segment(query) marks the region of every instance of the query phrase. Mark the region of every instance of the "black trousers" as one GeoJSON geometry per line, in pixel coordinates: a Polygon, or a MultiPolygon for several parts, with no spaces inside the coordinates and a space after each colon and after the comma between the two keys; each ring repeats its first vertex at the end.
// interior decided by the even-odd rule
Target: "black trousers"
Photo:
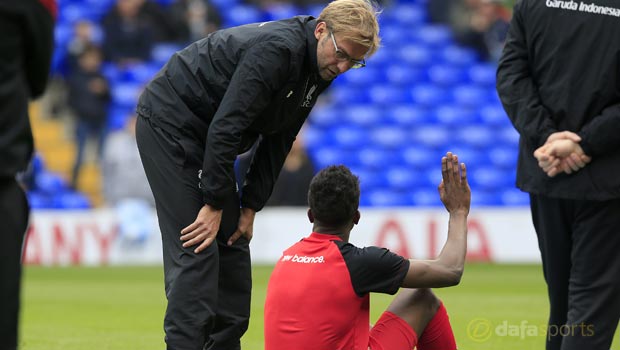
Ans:
{"type": "Polygon", "coordinates": [[[12,350],[17,348],[21,276],[21,259],[23,243],[28,223],[29,209],[26,197],[22,189],[13,178],[7,179],[0,178],[0,222],[2,226],[0,233],[0,349],[8,349],[12,350]]]}
{"type": "Polygon", "coordinates": [[[550,306],[549,326],[546,350],[609,350],[620,316],[620,199],[605,201],[593,201],[556,199],[538,195],[531,195],[531,211],[542,257],[544,277],[547,283],[550,306]]]}
{"type": "Polygon", "coordinates": [[[149,119],[139,116],[136,128],[137,141],[143,165],[154,196],[162,238],[165,285],[165,291],[168,302],[164,322],[165,338],[167,349],[182,350],[223,349],[229,350],[240,349],[240,338],[248,328],[250,311],[251,273],[249,242],[241,237],[231,248],[225,243],[237,228],[240,212],[239,196],[233,188],[223,210],[223,217],[216,241],[197,255],[193,251],[196,247],[183,248],[180,233],[182,229],[192,223],[203,205],[202,194],[198,186],[199,182],[198,173],[202,166],[191,159],[202,159],[202,157],[190,157],[176,138],[151,123],[149,119]]]}

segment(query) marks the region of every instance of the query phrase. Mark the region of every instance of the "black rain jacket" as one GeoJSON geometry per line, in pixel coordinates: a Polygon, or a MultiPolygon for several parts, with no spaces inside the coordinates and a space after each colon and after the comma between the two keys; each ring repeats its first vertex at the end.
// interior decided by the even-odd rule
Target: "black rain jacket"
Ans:
{"type": "Polygon", "coordinates": [[[539,0],[521,0],[515,6],[510,30],[497,73],[497,90],[507,114],[520,135],[520,146],[517,175],[517,186],[526,192],[556,198],[584,200],[606,200],[620,197],[620,2],[615,0],[571,1],[539,0]],[[536,149],[544,144],[550,133],[565,130],[576,132],[582,139],[580,144],[587,155],[592,156],[592,162],[578,172],[569,175],[562,173],[550,179],[540,168],[533,154],[536,149]]]}
{"type": "Polygon", "coordinates": [[[55,2],[51,1],[45,1],[45,6],[42,2],[35,0],[22,0],[18,1],[0,1],[0,32],[2,36],[0,43],[0,180],[4,178],[14,178],[17,173],[26,169],[31,158],[33,150],[33,139],[28,114],[28,99],[42,95],[48,80],[53,49],[55,2]]]}
{"type": "Polygon", "coordinates": [[[311,16],[298,16],[290,19],[246,25],[218,31],[176,53],[148,85],[139,100],[137,112],[175,137],[185,151],[185,160],[202,165],[200,185],[205,203],[221,209],[223,200],[236,186],[233,167],[236,156],[250,148],[260,135],[261,139],[246,178],[242,193],[241,205],[259,211],[267,201],[291,145],[319,95],[329,84],[318,76],[317,55],[317,40],[313,34],[317,21],[311,16]]]}

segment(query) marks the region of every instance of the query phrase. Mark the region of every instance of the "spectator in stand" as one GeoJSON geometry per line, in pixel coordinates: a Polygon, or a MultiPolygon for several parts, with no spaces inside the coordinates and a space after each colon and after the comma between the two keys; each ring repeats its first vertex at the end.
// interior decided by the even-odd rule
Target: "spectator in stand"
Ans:
{"type": "Polygon", "coordinates": [[[78,67],[78,61],[83,52],[90,46],[96,45],[94,38],[95,34],[94,33],[95,29],[92,22],[85,20],[78,20],[74,26],[74,35],[67,46],[67,65],[70,72],[78,67]]]}
{"type": "Polygon", "coordinates": [[[143,0],[118,0],[116,5],[103,21],[103,26],[105,34],[104,45],[105,58],[122,66],[130,65],[148,60],[150,57],[153,44],[153,29],[151,23],[145,17],[140,15],[140,11],[143,4],[143,0]]]}
{"type": "Polygon", "coordinates": [[[498,61],[507,35],[511,15],[509,10],[504,6],[502,0],[434,0],[428,2],[428,9],[431,22],[446,24],[450,26],[455,34],[456,42],[474,48],[482,59],[492,61],[498,61]]]}
{"type": "Polygon", "coordinates": [[[221,17],[217,9],[206,0],[176,0],[170,7],[170,12],[173,19],[175,33],[177,33],[177,41],[184,43],[194,42],[207,36],[208,34],[217,30],[221,27],[222,21],[221,17]]]}
{"type": "Polygon", "coordinates": [[[154,207],[154,201],[140,158],[136,143],[135,128],[137,116],[133,115],[128,118],[124,129],[110,134],[106,141],[102,160],[103,182],[103,192],[106,203],[111,206],[115,206],[126,199],[135,199],[143,201],[154,207]]]}
{"type": "Polygon", "coordinates": [[[276,182],[271,196],[266,204],[269,206],[300,206],[307,207],[308,204],[307,195],[310,183],[314,175],[315,169],[313,162],[308,156],[305,149],[302,138],[299,136],[294,142],[276,182]]]}
{"type": "Polygon", "coordinates": [[[77,152],[72,174],[71,185],[74,189],[77,188],[79,172],[82,165],[87,140],[94,138],[98,143],[98,156],[101,156],[106,131],[107,109],[110,99],[110,94],[108,82],[101,72],[102,55],[100,49],[95,46],[88,46],[78,60],[78,65],[68,78],[69,96],[69,104],[76,118],[76,136],[77,152]]]}

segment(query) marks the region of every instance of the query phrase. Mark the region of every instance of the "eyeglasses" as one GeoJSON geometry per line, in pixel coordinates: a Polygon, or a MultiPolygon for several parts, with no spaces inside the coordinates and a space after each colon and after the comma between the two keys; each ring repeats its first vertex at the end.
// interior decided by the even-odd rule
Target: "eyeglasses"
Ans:
{"type": "Polygon", "coordinates": [[[338,61],[343,62],[348,62],[351,64],[351,68],[356,69],[362,68],[366,66],[366,63],[364,59],[360,60],[355,59],[351,58],[348,54],[338,48],[335,38],[332,31],[330,30],[329,32],[335,48],[335,56],[338,61]]]}

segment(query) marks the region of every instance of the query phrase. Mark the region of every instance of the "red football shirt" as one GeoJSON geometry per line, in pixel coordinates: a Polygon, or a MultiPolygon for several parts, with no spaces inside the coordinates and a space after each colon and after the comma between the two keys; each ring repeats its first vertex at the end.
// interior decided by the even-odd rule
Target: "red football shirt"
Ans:
{"type": "Polygon", "coordinates": [[[392,294],[396,293],[409,268],[409,261],[383,248],[373,247],[359,248],[344,242],[335,235],[313,233],[308,237],[303,239],[285,251],[277,263],[269,281],[265,306],[265,350],[285,349],[305,350],[339,350],[368,349],[369,327],[369,292],[378,292],[392,294]]]}

